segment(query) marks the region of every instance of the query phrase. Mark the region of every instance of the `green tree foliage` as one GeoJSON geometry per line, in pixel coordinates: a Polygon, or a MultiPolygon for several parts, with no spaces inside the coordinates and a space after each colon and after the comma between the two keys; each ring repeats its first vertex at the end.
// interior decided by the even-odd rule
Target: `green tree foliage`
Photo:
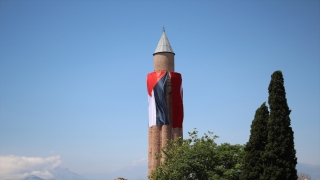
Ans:
{"type": "Polygon", "coordinates": [[[150,179],[155,180],[185,180],[190,179],[207,180],[211,179],[228,180],[239,179],[239,174],[238,172],[241,168],[241,162],[243,154],[243,145],[232,145],[225,143],[218,145],[214,142],[217,136],[213,136],[210,131],[208,136],[206,133],[202,138],[198,138],[196,129],[194,132],[189,133],[190,138],[183,140],[180,138],[169,142],[162,150],[165,154],[164,161],[152,173],[150,179]]]}
{"type": "Polygon", "coordinates": [[[267,122],[269,117],[269,113],[268,108],[264,102],[256,111],[254,119],[252,122],[251,128],[251,132],[249,141],[246,145],[244,149],[244,158],[242,166],[242,171],[240,179],[247,180],[258,180],[263,173],[263,163],[262,158],[265,148],[265,146],[267,142],[267,122]]]}
{"type": "Polygon", "coordinates": [[[263,158],[264,162],[264,171],[262,179],[269,180],[278,180],[282,179],[291,180],[296,180],[297,178],[296,163],[297,165],[296,151],[294,147],[294,140],[292,128],[290,127],[291,121],[289,116],[291,111],[288,106],[287,102],[283,76],[281,71],[277,71],[272,74],[271,79],[268,90],[269,90],[269,96],[268,101],[270,109],[270,116],[267,124],[268,138],[263,158]]]}

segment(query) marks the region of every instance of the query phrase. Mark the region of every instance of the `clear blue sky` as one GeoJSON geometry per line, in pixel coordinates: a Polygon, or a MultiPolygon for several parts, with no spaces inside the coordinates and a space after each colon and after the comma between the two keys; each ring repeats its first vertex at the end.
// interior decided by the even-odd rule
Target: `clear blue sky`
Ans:
{"type": "Polygon", "coordinates": [[[201,135],[209,129],[219,135],[218,143],[224,142],[244,144],[249,140],[250,126],[257,108],[268,99],[268,89],[271,73],[280,69],[284,75],[288,104],[292,112],[290,116],[295,140],[298,162],[313,164],[320,164],[320,7],[320,1],[151,1],[74,1],[42,1],[38,0],[24,1],[1,1],[0,3],[0,156],[10,155],[32,157],[60,156],[62,165],[77,173],[108,172],[117,170],[147,156],[148,112],[146,81],[146,75],[153,70],[153,53],[161,36],[163,24],[175,54],[175,70],[183,75],[185,121],[184,122],[184,137],[196,127],[201,135]]]}

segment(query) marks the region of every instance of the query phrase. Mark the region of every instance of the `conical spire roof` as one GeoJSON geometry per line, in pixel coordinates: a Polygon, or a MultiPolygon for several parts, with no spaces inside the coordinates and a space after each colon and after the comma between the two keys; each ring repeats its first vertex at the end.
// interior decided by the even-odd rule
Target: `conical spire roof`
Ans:
{"type": "Polygon", "coordinates": [[[154,55],[157,53],[163,52],[167,52],[175,54],[173,51],[168,39],[165,32],[165,30],[163,27],[163,32],[157,47],[154,53],[154,55]]]}

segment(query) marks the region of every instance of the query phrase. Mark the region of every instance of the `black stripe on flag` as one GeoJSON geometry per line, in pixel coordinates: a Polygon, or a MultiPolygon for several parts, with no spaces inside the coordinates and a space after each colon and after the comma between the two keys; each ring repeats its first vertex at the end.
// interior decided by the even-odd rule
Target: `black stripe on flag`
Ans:
{"type": "Polygon", "coordinates": [[[169,125],[167,110],[166,93],[166,84],[168,76],[168,72],[166,72],[166,74],[158,81],[153,90],[154,90],[154,94],[156,109],[156,125],[159,126],[165,125],[169,125]]]}

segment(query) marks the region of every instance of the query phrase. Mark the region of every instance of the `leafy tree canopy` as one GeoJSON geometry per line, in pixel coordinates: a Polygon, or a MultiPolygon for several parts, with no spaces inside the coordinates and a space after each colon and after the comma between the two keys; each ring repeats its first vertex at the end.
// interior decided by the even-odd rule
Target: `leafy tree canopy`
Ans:
{"type": "Polygon", "coordinates": [[[226,143],[219,145],[215,144],[215,139],[219,137],[210,132],[202,137],[198,138],[196,129],[195,131],[189,133],[190,138],[183,140],[180,138],[167,142],[169,143],[162,150],[165,157],[161,157],[160,153],[157,158],[162,158],[163,162],[152,173],[150,179],[155,180],[178,180],[197,179],[199,180],[208,179],[231,180],[239,178],[239,174],[241,167],[241,162],[243,154],[243,146],[238,144],[233,145],[226,143]]]}

